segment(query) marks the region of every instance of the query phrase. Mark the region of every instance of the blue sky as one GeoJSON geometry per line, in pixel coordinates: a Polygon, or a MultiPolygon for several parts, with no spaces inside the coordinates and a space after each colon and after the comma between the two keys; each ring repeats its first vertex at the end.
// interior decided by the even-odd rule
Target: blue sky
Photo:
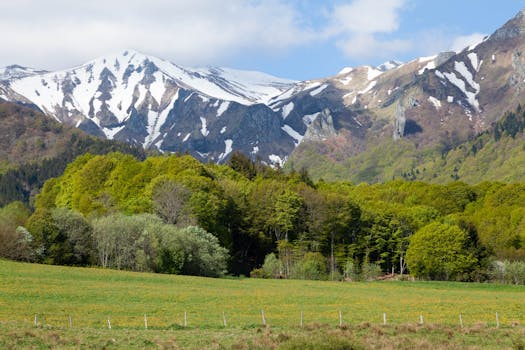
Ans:
{"type": "Polygon", "coordinates": [[[377,65],[389,59],[405,61],[466,45],[483,35],[492,33],[525,6],[525,1],[507,0],[491,1],[481,0],[296,0],[99,0],[19,0],[2,4],[0,15],[0,32],[4,38],[0,58],[0,67],[15,63],[38,68],[55,70],[68,68],[109,53],[131,48],[187,66],[219,65],[242,69],[257,70],[283,77],[304,80],[333,75],[344,67],[368,64],[377,65]]]}

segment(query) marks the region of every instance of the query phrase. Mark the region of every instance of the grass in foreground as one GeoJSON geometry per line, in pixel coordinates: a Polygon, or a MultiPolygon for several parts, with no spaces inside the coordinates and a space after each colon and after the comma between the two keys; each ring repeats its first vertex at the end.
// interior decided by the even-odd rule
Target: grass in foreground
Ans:
{"type": "Polygon", "coordinates": [[[304,348],[306,343],[330,344],[327,339],[340,340],[343,348],[441,349],[486,348],[491,349],[520,348],[519,338],[525,338],[524,328],[520,326],[524,321],[525,287],[481,284],[418,282],[390,282],[356,283],[242,279],[215,279],[135,273],[107,270],[48,266],[0,261],[0,348],[197,348],[295,348],[304,348]],[[269,327],[262,327],[261,309],[269,327]],[[496,329],[495,313],[499,314],[500,328],[496,329]],[[424,317],[425,325],[417,325],[420,314],[424,317]],[[187,315],[187,327],[182,327],[184,311],[187,315]],[[339,328],[339,310],[343,316],[343,327],[339,328]],[[144,329],[144,314],[147,314],[148,330],[144,329]],[[299,327],[302,310],[305,328],[299,327]],[[387,316],[387,326],[382,326],[384,312],[387,316]],[[464,326],[462,330],[459,325],[460,312],[464,326]],[[108,315],[113,329],[108,329],[108,315]],[[33,326],[37,314],[38,327],[33,326]],[[69,315],[72,321],[72,329],[69,324],[69,315]]]}

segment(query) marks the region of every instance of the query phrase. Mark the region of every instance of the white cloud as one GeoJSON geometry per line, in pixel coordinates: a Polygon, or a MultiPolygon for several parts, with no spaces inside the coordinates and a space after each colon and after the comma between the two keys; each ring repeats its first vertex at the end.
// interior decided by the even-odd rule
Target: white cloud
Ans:
{"type": "Polygon", "coordinates": [[[399,13],[407,4],[407,0],[355,0],[351,2],[352,3],[335,6],[331,15],[331,25],[328,29],[325,35],[338,37],[337,46],[346,56],[354,58],[383,57],[388,57],[393,54],[401,52],[405,52],[412,47],[412,43],[408,40],[402,40],[398,39],[390,40],[381,39],[382,35],[393,33],[399,29],[400,23],[399,13]]]}
{"type": "Polygon", "coordinates": [[[0,67],[15,63],[49,70],[65,69],[103,55],[125,49],[134,49],[190,66],[210,65],[222,65],[241,56],[255,57],[262,56],[278,58],[297,48],[301,48],[297,61],[304,58],[304,51],[312,52],[312,57],[319,56],[315,51],[334,46],[350,60],[357,61],[391,58],[407,52],[429,54],[450,49],[460,49],[481,38],[482,34],[457,37],[446,31],[438,29],[431,33],[414,32],[401,38],[401,13],[411,6],[412,0],[328,0],[321,2],[306,0],[91,0],[18,0],[3,1],[0,13],[0,32],[3,38],[0,56],[0,67]]]}
{"type": "Polygon", "coordinates": [[[473,33],[473,34],[461,36],[454,38],[449,48],[454,51],[459,52],[463,50],[463,49],[472,45],[474,45],[482,41],[486,35],[485,34],[477,33],[473,33]]]}
{"type": "Polygon", "coordinates": [[[349,4],[339,5],[335,7],[332,15],[335,28],[337,30],[351,34],[363,34],[386,33],[393,32],[399,28],[399,10],[403,8],[405,4],[405,0],[355,0],[349,4]]]}
{"type": "Polygon", "coordinates": [[[172,59],[178,63],[190,65],[210,64],[247,50],[259,52],[282,50],[301,45],[312,40],[314,36],[310,30],[302,25],[298,11],[290,4],[283,0],[264,0],[257,1],[235,0],[222,1],[212,0],[150,0],[146,1],[132,0],[100,0],[80,1],[58,0],[20,0],[2,5],[0,16],[0,32],[4,38],[0,64],[18,63],[51,69],[64,68],[107,53],[126,48],[130,48],[172,59]]]}

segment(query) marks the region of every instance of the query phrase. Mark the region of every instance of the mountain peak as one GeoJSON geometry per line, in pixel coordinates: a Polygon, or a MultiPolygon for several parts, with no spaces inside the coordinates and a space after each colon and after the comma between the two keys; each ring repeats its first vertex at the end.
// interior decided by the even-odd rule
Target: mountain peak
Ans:
{"type": "Polygon", "coordinates": [[[517,15],[506,23],[493,34],[489,37],[494,40],[504,40],[511,39],[515,38],[519,36],[525,35],[525,8],[515,14],[517,15]]]}
{"type": "Polygon", "coordinates": [[[389,70],[394,69],[402,65],[404,63],[399,61],[394,60],[390,60],[386,62],[385,62],[377,67],[375,68],[381,71],[385,72],[389,70]]]}
{"type": "Polygon", "coordinates": [[[47,73],[47,71],[34,69],[34,68],[25,67],[20,65],[14,64],[0,69],[0,80],[18,79],[34,75],[47,73]]]}

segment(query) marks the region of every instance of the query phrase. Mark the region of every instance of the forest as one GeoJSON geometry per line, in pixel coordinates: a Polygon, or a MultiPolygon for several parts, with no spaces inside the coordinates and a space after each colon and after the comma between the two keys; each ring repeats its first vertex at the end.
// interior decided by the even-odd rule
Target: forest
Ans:
{"type": "Polygon", "coordinates": [[[226,165],[204,164],[187,155],[162,155],[143,158],[115,152],[104,155],[85,154],[70,163],[61,176],[46,181],[31,210],[22,201],[11,202],[0,209],[0,256],[11,259],[51,264],[85,266],[206,276],[240,275],[267,278],[366,280],[389,274],[408,275],[421,279],[469,281],[497,281],[523,285],[525,277],[525,184],[508,184],[496,182],[484,182],[474,186],[457,181],[442,185],[397,180],[381,184],[313,181],[305,170],[283,172],[252,160],[239,153],[234,153],[226,165]]]}

